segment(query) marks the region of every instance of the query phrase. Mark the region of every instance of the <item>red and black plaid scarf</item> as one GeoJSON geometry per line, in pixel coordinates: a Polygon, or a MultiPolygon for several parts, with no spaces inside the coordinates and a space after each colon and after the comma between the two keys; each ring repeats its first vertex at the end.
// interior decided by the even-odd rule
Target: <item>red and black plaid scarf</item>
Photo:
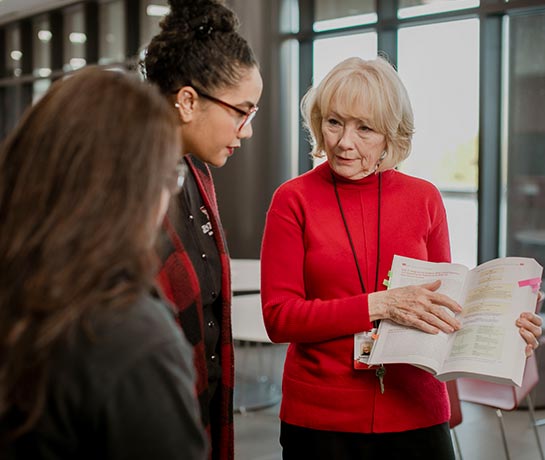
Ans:
{"type": "Polygon", "coordinates": [[[200,405],[203,423],[210,436],[210,419],[221,420],[219,429],[220,435],[219,445],[213,445],[213,457],[225,460],[232,460],[234,456],[233,403],[234,367],[234,357],[231,327],[231,287],[229,259],[219,216],[214,186],[209,168],[204,163],[194,162],[188,156],[188,163],[194,175],[204,203],[209,212],[215,239],[220,257],[222,274],[221,290],[222,298],[221,327],[221,379],[218,389],[220,393],[219,414],[210,414],[208,387],[208,376],[205,353],[203,311],[199,282],[191,261],[173,227],[167,216],[163,226],[171,241],[173,250],[164,260],[158,276],[158,281],[165,295],[177,308],[177,319],[194,350],[194,360],[197,377],[196,390],[200,405]]]}

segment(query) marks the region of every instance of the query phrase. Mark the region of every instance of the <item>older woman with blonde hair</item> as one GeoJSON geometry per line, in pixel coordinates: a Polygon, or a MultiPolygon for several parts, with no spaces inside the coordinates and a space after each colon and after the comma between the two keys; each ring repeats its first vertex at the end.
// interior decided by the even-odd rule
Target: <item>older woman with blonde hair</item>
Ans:
{"type": "MultiPolygon", "coordinates": [[[[394,168],[410,154],[413,131],[413,114],[407,92],[393,67],[382,58],[368,61],[352,57],[335,66],[317,87],[311,89],[303,98],[302,111],[314,145],[313,154],[328,160],[311,171],[285,183],[275,193],[267,217],[262,250],[262,295],[264,319],[270,337],[274,342],[290,342],[284,368],[280,439],[284,459],[421,458],[454,459],[448,424],[450,414],[446,386],[429,373],[410,365],[398,364],[375,368],[354,369],[355,333],[373,330],[378,320],[387,319],[434,334],[453,332],[461,326],[453,314],[462,310],[455,301],[438,292],[440,281],[385,291],[382,281],[387,277],[394,254],[436,262],[450,262],[449,236],[445,211],[439,191],[429,182],[400,172],[394,168]]],[[[523,314],[517,322],[530,354],[537,345],[541,321],[537,315],[523,314]]]]}

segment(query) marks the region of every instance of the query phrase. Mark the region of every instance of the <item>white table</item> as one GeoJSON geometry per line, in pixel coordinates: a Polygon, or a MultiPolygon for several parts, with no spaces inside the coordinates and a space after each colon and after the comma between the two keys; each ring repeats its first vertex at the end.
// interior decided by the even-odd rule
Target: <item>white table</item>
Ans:
{"type": "Polygon", "coordinates": [[[231,276],[232,290],[234,295],[246,293],[260,293],[260,259],[231,259],[231,276]]]}

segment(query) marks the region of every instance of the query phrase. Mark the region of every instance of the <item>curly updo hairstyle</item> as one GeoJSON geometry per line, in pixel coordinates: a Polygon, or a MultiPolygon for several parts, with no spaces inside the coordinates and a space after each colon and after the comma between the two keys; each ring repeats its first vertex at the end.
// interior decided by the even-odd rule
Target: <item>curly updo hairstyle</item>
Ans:
{"type": "Polygon", "coordinates": [[[184,86],[191,86],[206,91],[221,89],[236,85],[248,69],[259,66],[247,41],[238,32],[239,22],[236,14],[220,0],[169,0],[171,10],[160,23],[161,32],[152,39],[147,49],[143,64],[143,69],[147,79],[158,86],[163,94],[171,94],[184,86]]]}

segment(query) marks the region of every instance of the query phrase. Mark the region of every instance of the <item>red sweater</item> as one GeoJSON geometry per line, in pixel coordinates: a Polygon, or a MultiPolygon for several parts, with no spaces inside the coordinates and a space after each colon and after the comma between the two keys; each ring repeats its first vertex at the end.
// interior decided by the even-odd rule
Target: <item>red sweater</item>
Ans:
{"type": "MultiPolygon", "coordinates": [[[[283,377],[283,396],[280,418],[287,423],[315,429],[365,433],[397,432],[430,426],[448,421],[450,413],[445,385],[428,373],[410,365],[388,365],[384,379],[385,393],[381,395],[374,370],[353,370],[353,334],[370,329],[367,294],[362,294],[354,259],[336,200],[329,165],[325,163],[315,169],[284,184],[275,192],[267,217],[261,257],[262,263],[262,296],[265,324],[270,338],[276,342],[289,342],[283,377]]],[[[378,290],[386,289],[381,282],[387,277],[394,254],[433,261],[450,261],[449,238],[445,211],[439,191],[430,183],[393,170],[382,173],[382,186],[378,290]]],[[[366,289],[370,292],[374,291],[377,253],[378,174],[356,181],[349,181],[336,175],[339,194],[354,244],[366,289]]]]}

